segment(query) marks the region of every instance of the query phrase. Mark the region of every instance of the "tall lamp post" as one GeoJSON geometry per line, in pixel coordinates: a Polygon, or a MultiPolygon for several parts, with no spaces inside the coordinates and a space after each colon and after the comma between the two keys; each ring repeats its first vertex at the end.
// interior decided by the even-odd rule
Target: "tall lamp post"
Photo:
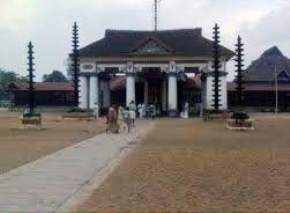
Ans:
{"type": "Polygon", "coordinates": [[[212,107],[213,107],[215,112],[217,112],[220,110],[221,102],[221,98],[220,100],[221,94],[221,90],[220,81],[221,83],[220,76],[220,70],[221,66],[220,59],[221,52],[220,51],[220,28],[217,24],[216,23],[213,29],[214,30],[213,35],[214,42],[213,43],[213,63],[212,67],[214,71],[213,70],[214,75],[213,86],[213,102],[212,107]]]}
{"type": "Polygon", "coordinates": [[[73,49],[72,58],[72,67],[71,67],[73,75],[74,93],[74,106],[77,107],[79,106],[79,74],[80,64],[79,57],[79,48],[78,50],[79,44],[79,29],[77,23],[75,22],[73,26],[72,45],[73,49]]]}
{"type": "Polygon", "coordinates": [[[29,109],[29,114],[31,117],[34,113],[35,102],[34,93],[34,73],[33,75],[34,69],[34,64],[33,59],[34,61],[33,52],[34,54],[33,49],[34,48],[32,42],[29,42],[28,47],[28,70],[29,76],[28,74],[29,80],[29,103],[28,101],[29,109]]]}
{"type": "Polygon", "coordinates": [[[278,114],[279,110],[279,95],[278,91],[279,93],[278,88],[279,90],[278,85],[278,77],[277,66],[275,63],[275,113],[278,114]]]}

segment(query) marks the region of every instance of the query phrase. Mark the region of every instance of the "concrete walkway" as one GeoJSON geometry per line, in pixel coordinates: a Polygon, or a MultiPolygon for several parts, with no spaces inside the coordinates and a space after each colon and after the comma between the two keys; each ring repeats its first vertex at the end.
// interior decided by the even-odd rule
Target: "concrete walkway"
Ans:
{"type": "Polygon", "coordinates": [[[92,180],[97,181],[96,177],[101,177],[110,163],[121,156],[122,152],[128,153],[136,144],[138,140],[143,135],[153,126],[153,123],[148,121],[142,121],[137,123],[138,128],[131,134],[102,134],[73,146],[64,149],[33,162],[11,171],[0,176],[0,211],[11,212],[21,211],[22,212],[52,212],[65,211],[75,204],[73,198],[79,194],[85,186],[89,184],[92,180]]]}

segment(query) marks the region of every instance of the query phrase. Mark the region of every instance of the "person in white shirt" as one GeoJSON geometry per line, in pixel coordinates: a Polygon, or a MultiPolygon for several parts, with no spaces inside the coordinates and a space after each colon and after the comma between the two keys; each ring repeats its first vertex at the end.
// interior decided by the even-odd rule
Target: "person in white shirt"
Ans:
{"type": "Polygon", "coordinates": [[[186,100],[184,107],[184,118],[187,119],[189,118],[189,104],[186,100]]]}
{"type": "Polygon", "coordinates": [[[131,101],[129,105],[129,116],[132,122],[133,127],[135,125],[136,113],[136,106],[134,101],[131,101]]]}
{"type": "Polygon", "coordinates": [[[141,120],[143,117],[142,108],[142,104],[138,104],[137,108],[138,112],[138,116],[141,120]]]}

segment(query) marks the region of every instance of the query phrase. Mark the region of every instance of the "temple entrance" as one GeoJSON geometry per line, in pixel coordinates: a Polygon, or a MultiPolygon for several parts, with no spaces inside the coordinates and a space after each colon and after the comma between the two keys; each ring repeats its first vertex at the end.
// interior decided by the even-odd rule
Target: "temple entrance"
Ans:
{"type": "Polygon", "coordinates": [[[162,72],[160,68],[158,67],[147,67],[142,69],[142,74],[141,72],[140,76],[143,80],[144,88],[144,102],[147,106],[152,105],[156,106],[157,115],[161,115],[164,110],[165,107],[162,107],[162,103],[166,101],[163,96],[164,96],[163,92],[167,92],[162,90],[164,90],[163,86],[163,82],[166,81],[166,77],[165,79],[166,74],[162,72]]]}
{"type": "Polygon", "coordinates": [[[157,106],[161,106],[162,100],[162,92],[161,83],[162,81],[154,79],[155,80],[150,79],[152,80],[148,80],[148,103],[151,104],[155,104],[157,106]]]}

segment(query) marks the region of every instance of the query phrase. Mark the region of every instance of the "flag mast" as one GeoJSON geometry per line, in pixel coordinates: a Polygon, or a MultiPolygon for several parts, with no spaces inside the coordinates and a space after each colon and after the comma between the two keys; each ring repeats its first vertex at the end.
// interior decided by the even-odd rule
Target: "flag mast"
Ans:
{"type": "Polygon", "coordinates": [[[278,98],[279,100],[278,93],[278,75],[277,70],[277,66],[275,63],[275,94],[276,98],[275,96],[276,100],[275,102],[276,104],[275,109],[275,113],[278,114],[279,110],[279,102],[278,98]]]}
{"type": "Polygon", "coordinates": [[[157,31],[158,29],[158,4],[163,0],[154,0],[154,31],[157,31]]]}

